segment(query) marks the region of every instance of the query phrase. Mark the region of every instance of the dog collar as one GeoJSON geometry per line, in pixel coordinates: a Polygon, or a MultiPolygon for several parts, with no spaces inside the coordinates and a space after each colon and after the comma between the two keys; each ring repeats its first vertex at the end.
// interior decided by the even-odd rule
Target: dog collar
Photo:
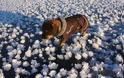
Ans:
{"type": "Polygon", "coordinates": [[[59,18],[62,24],[59,28],[59,32],[60,31],[58,35],[56,36],[61,36],[65,31],[67,26],[67,22],[66,22],[65,18],[61,17],[59,18]]]}

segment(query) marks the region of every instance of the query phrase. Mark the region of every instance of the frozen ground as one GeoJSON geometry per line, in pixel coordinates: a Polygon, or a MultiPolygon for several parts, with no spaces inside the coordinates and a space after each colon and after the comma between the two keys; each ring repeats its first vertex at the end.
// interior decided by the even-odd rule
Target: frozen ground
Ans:
{"type": "Polygon", "coordinates": [[[124,0],[0,0],[0,78],[57,78],[123,78],[124,68],[124,57],[123,59],[124,53],[124,0]],[[59,16],[67,17],[78,13],[83,14],[87,16],[90,23],[90,27],[88,30],[88,37],[80,37],[79,33],[73,35],[67,43],[63,48],[56,51],[56,44],[60,40],[56,38],[51,41],[43,41],[41,37],[42,31],[39,29],[43,22],[45,20],[49,18],[55,18],[59,16]]]}

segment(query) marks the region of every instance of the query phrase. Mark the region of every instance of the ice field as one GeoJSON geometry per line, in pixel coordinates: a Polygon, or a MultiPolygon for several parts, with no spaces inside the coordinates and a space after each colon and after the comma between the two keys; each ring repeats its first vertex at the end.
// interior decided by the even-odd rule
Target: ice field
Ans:
{"type": "Polygon", "coordinates": [[[123,78],[124,76],[124,0],[35,0],[0,0],[0,78],[123,78]],[[56,50],[59,39],[55,37],[53,40],[49,40],[45,41],[41,39],[42,32],[40,29],[44,20],[49,19],[47,18],[68,17],[77,14],[86,15],[90,23],[90,27],[88,29],[88,33],[83,37],[80,36],[80,33],[75,33],[69,40],[60,50],[56,50]]]}

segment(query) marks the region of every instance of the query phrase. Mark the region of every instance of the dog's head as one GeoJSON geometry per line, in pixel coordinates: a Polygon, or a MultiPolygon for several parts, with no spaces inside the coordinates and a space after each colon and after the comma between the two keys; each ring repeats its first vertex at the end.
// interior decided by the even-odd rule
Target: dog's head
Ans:
{"type": "Polygon", "coordinates": [[[51,20],[48,20],[44,21],[43,25],[42,26],[42,33],[43,31],[42,38],[45,39],[50,39],[57,35],[59,32],[59,27],[61,26],[61,22],[59,20],[55,19],[51,20]]]}

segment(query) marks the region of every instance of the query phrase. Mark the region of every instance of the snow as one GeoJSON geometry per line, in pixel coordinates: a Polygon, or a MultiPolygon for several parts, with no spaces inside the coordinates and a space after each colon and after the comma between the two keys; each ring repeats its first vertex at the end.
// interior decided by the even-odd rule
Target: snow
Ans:
{"type": "Polygon", "coordinates": [[[115,77],[123,78],[123,71],[124,64],[123,66],[124,61],[123,57],[124,53],[124,13],[123,8],[124,0],[110,0],[112,1],[106,0],[54,0],[54,2],[51,0],[35,0],[37,1],[31,0],[2,0],[0,3],[0,78],[7,78],[13,76],[13,78],[21,78],[25,77],[30,78],[28,77],[35,78],[52,78],[50,77],[59,78],[80,78],[78,77],[85,78],[93,78],[97,77],[102,78],[111,78],[115,77]],[[77,14],[86,15],[89,21],[90,25],[86,34],[82,37],[80,33],[76,33],[71,36],[66,44],[60,49],[58,46],[60,40],[58,37],[54,37],[52,40],[48,40],[42,39],[42,35],[41,26],[45,20],[60,17],[68,17],[77,14]]]}

